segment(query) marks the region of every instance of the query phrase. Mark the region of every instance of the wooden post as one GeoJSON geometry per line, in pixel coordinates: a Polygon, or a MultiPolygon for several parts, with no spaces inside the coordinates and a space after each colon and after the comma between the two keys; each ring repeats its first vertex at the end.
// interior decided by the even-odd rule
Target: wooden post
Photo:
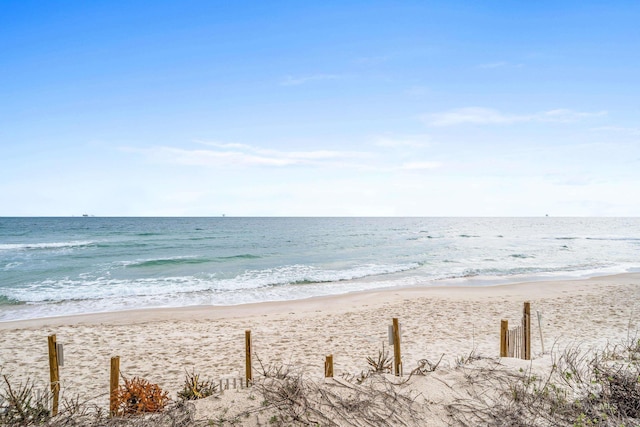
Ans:
{"type": "Polygon", "coordinates": [[[401,360],[400,337],[400,330],[398,318],[393,318],[393,326],[392,324],[393,332],[394,354],[394,372],[395,376],[401,376],[401,360]]]}
{"type": "Polygon", "coordinates": [[[507,357],[508,342],[507,338],[508,334],[508,320],[504,319],[501,320],[500,335],[500,357],[507,357]]]}
{"type": "Polygon", "coordinates": [[[334,374],[333,373],[333,355],[331,354],[326,356],[325,365],[325,377],[329,378],[333,378],[334,374]]]}
{"type": "Polygon", "coordinates": [[[120,366],[120,356],[116,356],[111,358],[110,383],[110,416],[115,416],[117,412],[117,402],[116,397],[119,386],[120,366]]]}
{"type": "Polygon", "coordinates": [[[526,360],[531,360],[531,325],[530,306],[530,302],[528,301],[524,303],[523,314],[523,358],[526,360]]]}
{"type": "Polygon", "coordinates": [[[246,385],[248,388],[252,379],[252,364],[251,355],[252,351],[251,346],[251,331],[246,329],[245,334],[245,356],[246,354],[245,367],[246,385]]]}
{"type": "Polygon", "coordinates": [[[49,356],[51,392],[52,392],[52,404],[51,415],[56,416],[58,412],[60,387],[59,376],[59,369],[57,351],[56,334],[48,336],[48,348],[49,356]]]}

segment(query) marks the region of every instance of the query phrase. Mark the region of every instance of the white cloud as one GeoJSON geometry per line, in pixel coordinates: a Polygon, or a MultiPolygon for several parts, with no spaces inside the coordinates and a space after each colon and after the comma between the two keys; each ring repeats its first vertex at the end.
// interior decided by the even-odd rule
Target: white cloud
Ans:
{"type": "Polygon", "coordinates": [[[423,116],[423,120],[433,126],[447,126],[467,123],[480,124],[498,124],[511,123],[517,120],[517,116],[513,116],[505,115],[496,110],[484,108],[472,107],[452,110],[445,112],[432,114],[423,116]]]}
{"type": "Polygon", "coordinates": [[[579,112],[567,109],[556,109],[545,112],[536,114],[532,116],[530,121],[555,122],[568,123],[590,118],[608,115],[606,111],[594,112],[579,112]]]}
{"type": "Polygon", "coordinates": [[[242,150],[251,149],[251,146],[245,144],[235,143],[223,143],[215,142],[203,141],[197,140],[196,142],[203,145],[216,147],[220,148],[231,149],[240,149],[242,150]]]}
{"type": "Polygon", "coordinates": [[[183,165],[216,166],[232,165],[245,166],[263,166],[280,167],[300,165],[315,166],[327,166],[338,167],[343,166],[358,167],[357,161],[368,157],[369,153],[350,151],[316,150],[306,151],[281,151],[261,148],[243,144],[206,142],[199,143],[221,149],[187,149],[163,146],[143,149],[135,148],[124,148],[123,151],[141,153],[155,160],[168,163],[183,165]]]}
{"type": "Polygon", "coordinates": [[[379,136],[375,138],[374,144],[379,147],[392,148],[401,148],[405,147],[412,148],[419,148],[428,147],[430,138],[428,135],[410,135],[408,136],[401,136],[397,137],[387,136],[379,136]]]}
{"type": "Polygon", "coordinates": [[[601,127],[598,127],[590,129],[591,131],[600,132],[612,132],[626,134],[635,136],[640,135],[640,128],[619,127],[613,126],[605,126],[601,127]]]}
{"type": "Polygon", "coordinates": [[[431,161],[417,161],[415,162],[408,162],[403,164],[400,168],[402,170],[410,170],[408,171],[417,170],[429,170],[439,168],[443,165],[439,162],[431,161]]]}
{"type": "Polygon", "coordinates": [[[475,107],[469,107],[451,110],[445,112],[430,114],[422,116],[422,120],[427,124],[433,126],[450,126],[462,124],[510,124],[522,122],[544,122],[567,123],[574,122],[588,118],[607,115],[606,111],[602,111],[593,113],[587,112],[579,112],[567,109],[557,109],[526,115],[506,114],[494,109],[475,107]]]}
{"type": "Polygon", "coordinates": [[[334,80],[342,78],[342,76],[334,74],[314,74],[316,75],[304,76],[300,77],[286,76],[280,83],[280,85],[285,86],[295,86],[304,84],[310,82],[315,81],[330,80],[334,80]]]}
{"type": "Polygon", "coordinates": [[[260,166],[285,166],[294,164],[294,161],[290,159],[264,156],[255,155],[237,151],[194,150],[190,150],[170,147],[158,147],[144,151],[155,158],[172,163],[187,165],[198,165],[203,166],[233,164],[237,165],[260,166]]]}

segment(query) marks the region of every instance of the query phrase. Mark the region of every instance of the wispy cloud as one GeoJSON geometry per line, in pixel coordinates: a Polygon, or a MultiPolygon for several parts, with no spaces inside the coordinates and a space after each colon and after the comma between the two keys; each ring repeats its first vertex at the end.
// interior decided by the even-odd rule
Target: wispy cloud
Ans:
{"type": "Polygon", "coordinates": [[[405,147],[412,148],[422,148],[428,146],[430,138],[428,135],[418,135],[396,136],[386,136],[376,136],[374,144],[379,147],[392,148],[401,148],[405,147]]]}
{"type": "Polygon", "coordinates": [[[374,142],[375,146],[385,148],[384,150],[359,151],[337,150],[274,150],[245,144],[202,141],[196,141],[202,148],[188,148],[165,146],[142,148],[125,147],[120,150],[142,155],[154,162],[173,165],[224,168],[250,168],[254,167],[273,168],[284,168],[299,167],[341,170],[345,169],[363,171],[370,173],[392,173],[400,171],[418,171],[431,170],[443,167],[441,162],[417,157],[421,153],[410,151],[427,146],[427,135],[415,135],[400,138],[380,137],[374,142]],[[411,153],[411,160],[407,160],[407,153],[411,153]],[[398,148],[390,152],[388,148],[398,148]]]}
{"type": "Polygon", "coordinates": [[[592,112],[580,112],[567,109],[556,109],[536,114],[531,117],[531,121],[562,122],[565,123],[580,121],[579,120],[605,116],[607,113],[606,111],[592,112]]]}
{"type": "Polygon", "coordinates": [[[498,124],[511,123],[517,120],[517,116],[511,116],[503,114],[496,110],[484,108],[471,107],[456,109],[444,112],[431,114],[423,116],[423,120],[427,123],[433,126],[448,126],[467,123],[478,124],[498,124]]]}
{"type": "Polygon", "coordinates": [[[227,165],[281,167],[301,165],[312,166],[356,166],[359,160],[369,157],[368,153],[349,151],[317,150],[305,151],[281,151],[261,148],[243,144],[207,142],[198,142],[202,145],[213,147],[212,149],[190,149],[162,146],[142,149],[138,148],[124,148],[125,151],[141,153],[156,160],[180,165],[221,166],[227,165]]]}
{"type": "Polygon", "coordinates": [[[343,76],[335,74],[313,74],[315,75],[301,76],[300,77],[286,76],[280,83],[280,85],[285,86],[293,86],[302,85],[313,81],[332,80],[341,79],[343,76]]]}
{"type": "Polygon", "coordinates": [[[439,168],[443,166],[440,162],[430,161],[416,161],[414,162],[408,162],[401,165],[400,169],[409,171],[424,170],[429,170],[439,168]]]}
{"type": "Polygon", "coordinates": [[[593,112],[580,112],[567,109],[557,109],[531,114],[520,115],[503,113],[494,109],[473,107],[450,110],[445,112],[423,115],[422,120],[427,124],[433,126],[450,126],[464,124],[479,124],[483,125],[498,124],[510,124],[522,122],[544,122],[567,123],[575,122],[584,119],[606,115],[607,111],[593,112]]]}
{"type": "Polygon", "coordinates": [[[201,145],[210,146],[218,148],[228,149],[247,150],[251,150],[254,148],[251,146],[246,144],[234,143],[225,143],[208,141],[196,140],[195,142],[201,145]]]}
{"type": "Polygon", "coordinates": [[[601,127],[598,127],[590,129],[591,131],[598,132],[612,132],[626,134],[635,136],[640,135],[640,128],[621,127],[613,126],[605,126],[601,127]]]}

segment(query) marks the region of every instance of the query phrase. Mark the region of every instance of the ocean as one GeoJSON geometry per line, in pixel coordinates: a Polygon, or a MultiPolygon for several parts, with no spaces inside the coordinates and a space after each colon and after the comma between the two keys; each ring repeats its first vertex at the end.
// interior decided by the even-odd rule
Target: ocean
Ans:
{"type": "Polygon", "coordinates": [[[520,281],[578,278],[609,274],[640,271],[640,218],[231,218],[126,218],[75,217],[71,218],[0,218],[0,321],[143,308],[200,305],[230,305],[254,302],[295,299],[365,290],[411,286],[484,286],[520,281]]]}

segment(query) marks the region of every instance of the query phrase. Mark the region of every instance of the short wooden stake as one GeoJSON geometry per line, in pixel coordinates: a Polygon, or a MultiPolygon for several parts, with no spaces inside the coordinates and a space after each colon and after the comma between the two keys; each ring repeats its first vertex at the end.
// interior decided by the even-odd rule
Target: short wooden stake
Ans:
{"type": "Polygon", "coordinates": [[[523,359],[527,360],[531,360],[531,325],[530,306],[530,302],[524,302],[523,315],[523,359]]]}
{"type": "Polygon", "coordinates": [[[333,355],[331,354],[326,356],[325,365],[325,377],[329,378],[333,378],[334,374],[333,363],[333,355]]]}
{"type": "Polygon", "coordinates": [[[245,364],[245,369],[246,385],[248,388],[252,380],[252,361],[251,334],[251,330],[245,330],[245,353],[246,357],[245,364]]]}
{"type": "Polygon", "coordinates": [[[51,391],[53,399],[52,400],[51,416],[56,416],[58,412],[60,387],[59,370],[57,351],[56,334],[48,336],[48,346],[49,356],[51,391]]]}
{"type": "Polygon", "coordinates": [[[508,346],[508,320],[504,319],[501,320],[500,335],[500,357],[507,357],[508,353],[507,354],[508,346]]]}
{"type": "Polygon", "coordinates": [[[116,356],[111,358],[110,375],[110,416],[115,416],[117,412],[117,392],[119,387],[120,365],[120,357],[116,356]]]}
{"type": "Polygon", "coordinates": [[[402,364],[401,360],[400,337],[400,330],[398,318],[393,318],[393,322],[392,326],[393,330],[394,355],[394,372],[395,376],[401,376],[401,364],[402,364]]]}

